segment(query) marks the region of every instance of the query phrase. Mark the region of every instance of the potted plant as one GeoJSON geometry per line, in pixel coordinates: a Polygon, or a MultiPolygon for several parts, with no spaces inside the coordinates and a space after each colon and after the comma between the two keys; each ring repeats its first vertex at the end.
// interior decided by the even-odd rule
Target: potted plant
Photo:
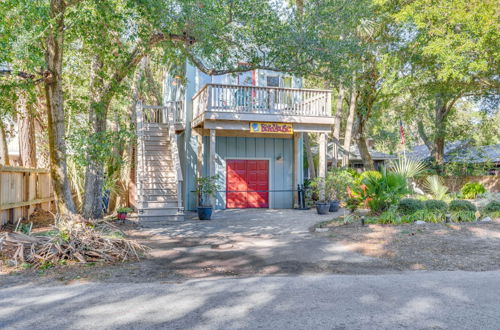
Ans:
{"type": "Polygon", "coordinates": [[[199,220],[210,220],[212,215],[213,205],[211,205],[211,200],[215,195],[220,186],[216,183],[220,176],[216,175],[196,179],[196,191],[198,198],[198,214],[199,220]]]}
{"type": "Polygon", "coordinates": [[[317,196],[318,200],[316,202],[316,209],[318,214],[328,214],[330,207],[330,203],[326,201],[325,197],[325,180],[324,178],[320,178],[318,177],[311,181],[310,187],[314,190],[313,191],[314,195],[317,196]]]}
{"type": "Polygon", "coordinates": [[[329,212],[337,212],[341,201],[347,199],[347,188],[354,182],[354,178],[349,170],[343,169],[331,169],[327,174],[325,182],[325,191],[327,198],[330,202],[329,212]]]}
{"type": "Polygon", "coordinates": [[[117,213],[117,220],[120,220],[124,223],[127,218],[127,214],[133,212],[133,209],[126,207],[120,207],[122,208],[118,208],[117,213]]]}

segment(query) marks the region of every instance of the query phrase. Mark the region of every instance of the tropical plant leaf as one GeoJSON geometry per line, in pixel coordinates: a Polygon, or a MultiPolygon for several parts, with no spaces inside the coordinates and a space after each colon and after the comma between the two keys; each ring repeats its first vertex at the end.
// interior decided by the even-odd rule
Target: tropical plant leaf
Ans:
{"type": "Polygon", "coordinates": [[[445,200],[448,196],[447,197],[448,192],[448,188],[444,185],[442,178],[437,175],[433,175],[428,177],[427,176],[425,183],[425,189],[432,195],[433,199],[440,200],[445,200]]]}
{"type": "Polygon", "coordinates": [[[407,178],[413,178],[423,173],[426,169],[426,165],[424,162],[405,157],[406,156],[400,156],[397,161],[393,162],[390,167],[391,171],[398,174],[402,175],[407,178]]]}

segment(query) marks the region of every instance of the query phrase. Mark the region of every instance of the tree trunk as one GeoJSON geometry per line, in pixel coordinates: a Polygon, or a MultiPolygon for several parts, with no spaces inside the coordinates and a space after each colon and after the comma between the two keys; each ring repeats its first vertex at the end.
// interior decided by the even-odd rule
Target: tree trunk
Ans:
{"type": "Polygon", "coordinates": [[[0,122],[0,165],[9,166],[10,166],[10,162],[8,149],[7,136],[4,124],[3,122],[0,122]]]}
{"type": "Polygon", "coordinates": [[[363,164],[365,170],[373,170],[375,169],[373,160],[369,152],[369,150],[366,139],[363,132],[363,134],[359,134],[357,140],[358,147],[363,164]]]}
{"type": "Polygon", "coordinates": [[[72,197],[67,171],[65,133],[65,123],[62,82],[63,49],[64,39],[64,24],[65,4],[63,0],[51,0],[50,5],[50,17],[53,25],[49,27],[46,42],[46,61],[47,69],[44,73],[44,82],[47,104],[50,169],[53,187],[56,199],[57,211],[62,214],[72,214],[76,213],[75,206],[72,197]]]}
{"type": "Polygon", "coordinates": [[[20,162],[22,167],[35,168],[37,167],[36,147],[35,131],[34,114],[33,103],[29,101],[29,97],[26,92],[22,91],[19,94],[19,98],[17,104],[19,139],[20,162]]]}
{"type": "Polygon", "coordinates": [[[310,179],[312,179],[316,178],[316,174],[313,156],[311,149],[310,141],[309,137],[309,133],[304,133],[304,143],[306,151],[308,166],[310,179]]]}
{"type": "Polygon", "coordinates": [[[435,132],[433,144],[433,151],[432,155],[437,165],[442,166],[444,163],[444,152],[445,142],[446,126],[447,104],[439,94],[436,98],[434,123],[435,127],[435,132]]]}
{"type": "Polygon", "coordinates": [[[102,61],[97,57],[93,60],[91,72],[91,98],[89,108],[89,117],[90,131],[89,133],[94,139],[95,146],[90,146],[87,156],[87,165],[85,174],[84,193],[82,211],[82,215],[88,219],[98,219],[102,217],[102,197],[104,181],[104,160],[99,158],[101,158],[100,151],[95,149],[102,148],[101,140],[104,145],[104,135],[106,131],[107,123],[107,118],[108,104],[103,104],[100,99],[103,87],[103,82],[100,73],[103,67],[102,61]]]}
{"type": "Polygon", "coordinates": [[[333,136],[332,165],[334,168],[338,167],[339,156],[340,132],[342,116],[343,103],[344,95],[345,91],[342,85],[339,85],[339,91],[334,118],[335,118],[333,130],[333,136]]]}
{"type": "Polygon", "coordinates": [[[346,125],[344,141],[344,145],[343,146],[344,152],[342,160],[342,167],[348,167],[349,163],[349,156],[351,144],[352,136],[353,125],[355,116],[357,103],[358,93],[354,87],[351,92],[349,108],[349,112],[346,125]]]}

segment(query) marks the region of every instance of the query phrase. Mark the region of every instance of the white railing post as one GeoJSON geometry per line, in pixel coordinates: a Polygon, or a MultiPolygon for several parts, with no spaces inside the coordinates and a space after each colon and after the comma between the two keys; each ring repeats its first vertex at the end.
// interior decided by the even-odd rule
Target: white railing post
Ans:
{"type": "MultiPolygon", "coordinates": [[[[141,200],[140,196],[144,195],[143,194],[142,187],[142,173],[144,170],[144,137],[143,122],[144,118],[142,101],[138,100],[136,103],[136,107],[137,125],[136,129],[137,133],[136,162],[136,187],[137,201],[141,200]]],[[[142,205],[138,205],[138,209],[142,209],[142,205]]]]}

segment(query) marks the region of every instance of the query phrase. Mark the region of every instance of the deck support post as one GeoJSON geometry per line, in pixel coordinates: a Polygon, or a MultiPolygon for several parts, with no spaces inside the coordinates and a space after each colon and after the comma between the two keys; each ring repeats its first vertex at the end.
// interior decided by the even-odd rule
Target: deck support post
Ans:
{"type": "MultiPolygon", "coordinates": [[[[294,133],[293,140],[293,190],[295,190],[296,190],[299,183],[299,178],[301,166],[300,165],[300,141],[301,133],[294,133]]],[[[298,208],[299,206],[298,195],[298,191],[294,191],[293,196],[293,202],[294,208],[298,208]]]]}
{"type": "MultiPolygon", "coordinates": [[[[209,154],[209,176],[212,176],[211,177],[216,175],[216,130],[211,128],[210,133],[209,154]]],[[[212,197],[211,203],[215,208],[215,197],[212,197]]]]}
{"type": "Polygon", "coordinates": [[[196,134],[197,138],[197,168],[196,166],[197,173],[197,177],[200,178],[203,176],[203,157],[204,149],[203,140],[203,136],[200,134],[196,134]]]}
{"type": "Polygon", "coordinates": [[[327,168],[326,161],[326,133],[320,133],[319,140],[319,154],[318,177],[322,179],[320,183],[321,184],[319,194],[320,201],[325,201],[325,184],[324,180],[326,176],[326,166],[327,168]]]}

